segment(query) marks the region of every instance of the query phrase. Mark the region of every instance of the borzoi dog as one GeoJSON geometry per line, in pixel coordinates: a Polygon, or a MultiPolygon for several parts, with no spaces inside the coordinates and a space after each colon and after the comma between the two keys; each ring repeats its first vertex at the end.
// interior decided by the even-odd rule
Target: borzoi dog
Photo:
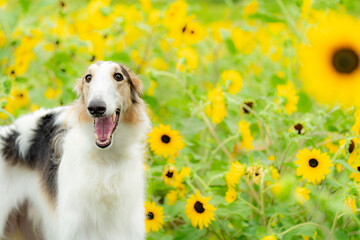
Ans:
{"type": "Polygon", "coordinates": [[[143,174],[144,164],[145,139],[150,127],[150,122],[147,116],[144,102],[141,98],[142,82],[130,69],[121,64],[100,61],[93,64],[88,68],[82,79],[78,80],[75,89],[78,96],[72,105],[46,110],[40,109],[34,113],[20,117],[11,125],[0,128],[1,143],[0,148],[0,239],[11,239],[16,226],[26,239],[67,240],[145,239],[144,207],[145,183],[143,174]],[[29,228],[29,221],[35,227],[29,228]]]}

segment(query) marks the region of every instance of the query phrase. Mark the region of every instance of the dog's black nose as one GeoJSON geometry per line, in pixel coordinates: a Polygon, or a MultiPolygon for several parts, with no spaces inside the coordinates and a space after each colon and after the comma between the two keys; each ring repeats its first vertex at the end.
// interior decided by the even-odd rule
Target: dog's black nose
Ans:
{"type": "Polygon", "coordinates": [[[89,103],[88,108],[88,110],[91,115],[98,116],[104,114],[106,110],[106,106],[105,102],[104,102],[100,100],[93,100],[89,103]]]}

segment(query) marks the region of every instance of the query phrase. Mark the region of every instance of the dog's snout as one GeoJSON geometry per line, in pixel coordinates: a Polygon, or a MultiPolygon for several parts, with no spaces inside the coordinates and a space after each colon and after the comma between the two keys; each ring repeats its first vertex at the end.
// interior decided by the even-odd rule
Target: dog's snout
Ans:
{"type": "Polygon", "coordinates": [[[106,105],[104,101],[100,100],[94,100],[90,102],[88,106],[88,110],[91,115],[98,116],[104,114],[106,110],[106,105]]]}

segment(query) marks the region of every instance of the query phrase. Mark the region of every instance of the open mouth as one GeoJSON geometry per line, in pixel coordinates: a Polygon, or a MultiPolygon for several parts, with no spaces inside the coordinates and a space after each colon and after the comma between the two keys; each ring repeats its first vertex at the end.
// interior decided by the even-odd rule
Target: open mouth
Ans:
{"type": "Polygon", "coordinates": [[[116,129],[116,128],[118,124],[120,114],[120,110],[118,108],[112,115],[105,117],[94,118],[94,129],[96,141],[96,145],[101,148],[104,148],[108,147],[111,143],[112,139],[112,135],[116,129]]]}

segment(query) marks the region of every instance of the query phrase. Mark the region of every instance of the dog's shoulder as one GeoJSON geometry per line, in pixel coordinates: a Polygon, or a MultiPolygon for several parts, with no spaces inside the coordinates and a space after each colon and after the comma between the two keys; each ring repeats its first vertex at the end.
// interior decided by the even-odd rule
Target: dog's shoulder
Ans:
{"type": "Polygon", "coordinates": [[[62,140],[66,130],[65,125],[61,124],[68,107],[60,107],[52,109],[41,109],[33,113],[21,116],[11,125],[2,127],[0,131],[0,149],[3,160],[11,165],[23,166],[31,170],[35,170],[40,173],[42,179],[50,195],[52,196],[56,195],[55,184],[57,170],[62,151],[62,140]]]}

